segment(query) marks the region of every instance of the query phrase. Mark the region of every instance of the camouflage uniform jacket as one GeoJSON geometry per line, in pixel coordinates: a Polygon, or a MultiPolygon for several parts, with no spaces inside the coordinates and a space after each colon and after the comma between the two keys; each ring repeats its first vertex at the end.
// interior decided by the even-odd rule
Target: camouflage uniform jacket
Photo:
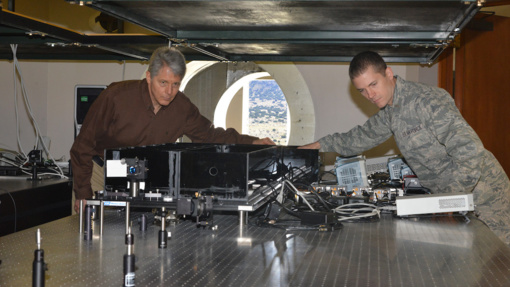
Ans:
{"type": "Polygon", "coordinates": [[[470,192],[475,191],[475,204],[477,195],[481,194],[485,188],[494,190],[496,187],[508,197],[510,185],[507,176],[494,156],[484,148],[481,141],[475,132],[463,118],[456,107],[452,98],[444,89],[407,81],[397,76],[392,107],[388,105],[366,121],[364,125],[355,127],[346,133],[336,133],[320,139],[321,151],[334,151],[344,156],[350,156],[359,154],[382,143],[393,135],[402,154],[423,185],[429,188],[434,192],[455,192],[459,191],[470,192]]]}

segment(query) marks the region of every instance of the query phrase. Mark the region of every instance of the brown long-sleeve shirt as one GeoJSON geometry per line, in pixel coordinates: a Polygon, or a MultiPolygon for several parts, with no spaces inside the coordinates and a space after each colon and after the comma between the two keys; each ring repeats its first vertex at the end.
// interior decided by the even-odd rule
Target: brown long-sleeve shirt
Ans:
{"type": "Polygon", "coordinates": [[[152,104],[149,93],[147,81],[143,79],[112,83],[94,102],[87,114],[80,131],[70,151],[75,194],[77,199],[84,199],[93,197],[90,181],[92,173],[92,158],[96,155],[103,157],[104,149],[134,146],[141,146],[176,142],[179,137],[186,135],[194,142],[251,144],[256,137],[240,134],[234,129],[215,128],[211,122],[199,113],[198,109],[183,93],[179,92],[171,103],[154,114],[152,104]]]}

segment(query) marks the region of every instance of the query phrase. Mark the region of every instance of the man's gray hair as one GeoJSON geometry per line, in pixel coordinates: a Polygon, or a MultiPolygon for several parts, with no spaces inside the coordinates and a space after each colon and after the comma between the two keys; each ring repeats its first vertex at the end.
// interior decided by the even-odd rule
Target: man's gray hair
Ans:
{"type": "Polygon", "coordinates": [[[152,78],[158,75],[159,71],[165,66],[167,66],[171,69],[174,74],[179,76],[183,78],[186,72],[186,62],[184,56],[181,52],[174,48],[165,46],[159,48],[154,51],[149,61],[149,65],[148,70],[152,78]]]}

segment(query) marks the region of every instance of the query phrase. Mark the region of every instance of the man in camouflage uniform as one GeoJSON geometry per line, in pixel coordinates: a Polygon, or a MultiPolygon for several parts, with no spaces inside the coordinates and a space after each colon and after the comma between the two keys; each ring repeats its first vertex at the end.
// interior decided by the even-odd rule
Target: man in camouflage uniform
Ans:
{"type": "Polygon", "coordinates": [[[323,137],[319,141],[302,147],[319,149],[326,152],[333,151],[345,156],[357,155],[382,143],[393,135],[400,150],[409,165],[420,180],[421,184],[436,193],[449,192],[473,192],[477,215],[507,244],[510,244],[510,182],[502,167],[492,153],[485,149],[480,139],[475,132],[463,118],[456,107],[452,98],[445,90],[418,83],[406,81],[393,73],[391,69],[376,52],[363,52],[354,57],[350,64],[349,73],[353,84],[363,96],[380,108],[379,112],[367,120],[363,126],[357,126],[345,133],[337,133],[323,137]]]}

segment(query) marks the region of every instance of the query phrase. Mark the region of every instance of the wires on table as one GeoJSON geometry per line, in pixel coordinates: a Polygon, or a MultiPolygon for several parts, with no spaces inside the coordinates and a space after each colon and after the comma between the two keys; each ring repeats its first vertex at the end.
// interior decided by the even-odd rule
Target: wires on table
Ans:
{"type": "Polygon", "coordinates": [[[347,204],[336,207],[334,211],[338,216],[337,220],[341,222],[371,222],[375,220],[379,220],[381,212],[377,206],[373,204],[359,203],[355,203],[351,204],[347,204]]]}

